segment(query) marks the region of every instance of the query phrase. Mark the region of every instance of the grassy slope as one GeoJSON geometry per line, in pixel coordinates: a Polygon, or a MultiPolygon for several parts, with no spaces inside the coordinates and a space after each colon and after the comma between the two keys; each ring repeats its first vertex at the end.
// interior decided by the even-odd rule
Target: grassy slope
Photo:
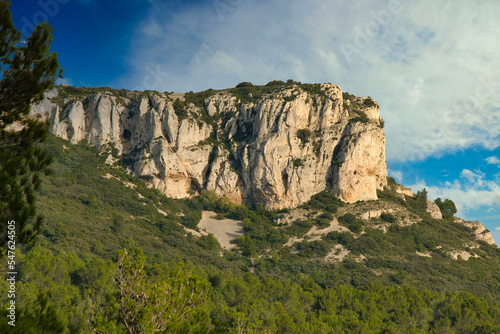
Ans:
{"type": "MultiPolygon", "coordinates": [[[[185,270],[193,271],[210,282],[204,306],[209,313],[213,333],[229,333],[246,328],[251,332],[254,326],[269,333],[367,333],[454,332],[472,332],[493,333],[500,325],[500,311],[499,252],[497,248],[483,244],[471,250],[482,257],[466,261],[453,261],[446,251],[474,244],[470,230],[451,222],[431,219],[410,199],[403,203],[385,192],[384,201],[356,203],[344,206],[328,193],[321,194],[304,208],[274,212],[234,205],[209,193],[191,200],[173,200],[145,187],[143,183],[122,173],[119,168],[107,166],[96,150],[85,144],[75,146],[51,136],[45,146],[54,156],[53,174],[45,179],[38,198],[38,206],[48,219],[39,246],[29,252],[19,252],[16,260],[19,272],[17,297],[19,318],[17,333],[38,332],[51,326],[57,333],[89,333],[89,297],[104,302],[117,293],[110,276],[111,268],[110,260],[118,249],[128,248],[132,245],[142,247],[148,262],[145,268],[150,280],[162,280],[183,261],[185,270]],[[282,245],[292,236],[302,237],[314,224],[324,224],[320,215],[340,217],[349,212],[359,212],[381,206],[392,209],[396,218],[409,213],[426,221],[406,227],[380,220],[358,221],[365,233],[332,233],[317,241],[306,241],[296,245],[298,252],[282,245]],[[237,240],[241,252],[221,252],[212,238],[186,236],[181,224],[194,228],[204,209],[210,209],[228,217],[243,219],[246,236],[237,240]],[[352,252],[343,262],[326,263],[323,256],[339,242],[352,252]],[[302,211],[303,219],[290,225],[278,225],[278,217],[284,218],[302,211]],[[415,251],[422,248],[432,254],[432,258],[417,256],[415,251]],[[389,225],[387,234],[373,228],[382,224],[389,225]],[[40,302],[40,296],[50,300],[48,311],[40,302]],[[56,319],[63,330],[55,330],[56,319]],[[168,212],[166,218],[158,209],[168,212]],[[361,253],[367,258],[359,262],[361,253]],[[451,294],[446,292],[470,291],[451,294]],[[106,179],[108,173],[115,177],[106,179]],[[135,187],[126,187],[131,182],[135,187]]],[[[5,305],[9,284],[4,280],[0,285],[2,307],[0,314],[6,320],[5,305]]],[[[0,331],[8,326],[0,321],[0,331]]]]}
{"type": "MultiPolygon", "coordinates": [[[[189,261],[204,268],[230,269],[236,274],[251,270],[262,277],[291,278],[300,273],[310,274],[322,287],[331,287],[341,283],[361,286],[376,280],[389,285],[407,283],[417,287],[425,287],[435,291],[458,291],[467,290],[478,294],[500,296],[500,282],[496,274],[500,271],[500,252],[498,248],[473,241],[471,231],[467,228],[449,221],[432,219],[416,206],[399,201],[386,193],[384,205],[410,211],[423,222],[404,227],[379,220],[362,222],[365,233],[343,242],[351,252],[343,262],[327,263],[322,259],[339,241],[335,235],[297,245],[300,250],[297,254],[289,247],[281,247],[291,235],[302,236],[322,211],[313,207],[309,209],[311,219],[305,223],[306,228],[297,228],[297,223],[287,227],[280,227],[272,220],[280,215],[258,209],[247,211],[241,217],[249,217],[244,224],[248,239],[239,242],[241,251],[253,247],[244,256],[237,252],[224,252],[225,256],[220,258],[220,249],[208,246],[196,237],[186,236],[181,224],[192,226],[198,221],[202,209],[207,207],[206,201],[168,199],[157,191],[146,188],[142,182],[122,173],[119,168],[105,165],[97,151],[85,144],[75,146],[52,136],[45,147],[55,156],[53,175],[44,180],[39,202],[40,210],[48,219],[41,241],[44,246],[53,250],[73,251],[80,256],[91,252],[109,260],[119,249],[132,245],[141,246],[150,262],[189,261]],[[466,261],[453,261],[446,251],[457,249],[466,249],[466,245],[477,244],[478,248],[468,250],[480,256],[466,261]],[[416,249],[423,249],[431,254],[432,258],[417,256],[416,249]],[[387,233],[371,228],[383,223],[389,225],[387,233]],[[134,188],[124,186],[126,182],[135,183],[134,188]],[[167,217],[159,213],[157,208],[167,212],[167,217]],[[104,178],[107,173],[113,174],[116,178],[104,178]],[[359,262],[360,254],[367,258],[359,262]],[[253,257],[252,263],[247,257],[253,257]]],[[[356,212],[382,204],[375,202],[349,204],[339,210],[338,216],[349,211],[356,212]]],[[[228,206],[208,205],[210,209],[228,214],[228,206]]]]}

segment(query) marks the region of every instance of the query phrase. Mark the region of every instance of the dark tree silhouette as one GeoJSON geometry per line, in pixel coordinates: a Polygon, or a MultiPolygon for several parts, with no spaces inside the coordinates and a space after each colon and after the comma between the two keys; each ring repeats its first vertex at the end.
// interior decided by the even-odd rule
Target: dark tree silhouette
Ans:
{"type": "Polygon", "coordinates": [[[41,230],[43,218],[36,213],[35,200],[35,192],[41,182],[40,174],[48,172],[50,157],[38,147],[37,143],[43,140],[47,132],[47,125],[38,120],[28,118],[31,105],[42,100],[46,91],[54,87],[57,75],[62,75],[55,51],[50,53],[50,45],[52,41],[52,28],[45,22],[38,24],[27,41],[21,42],[21,34],[14,26],[10,9],[11,1],[0,1],[0,63],[1,77],[0,84],[0,249],[0,258],[4,255],[8,240],[20,244],[31,245],[41,230]],[[10,221],[15,221],[15,236],[7,232],[10,221]]]}

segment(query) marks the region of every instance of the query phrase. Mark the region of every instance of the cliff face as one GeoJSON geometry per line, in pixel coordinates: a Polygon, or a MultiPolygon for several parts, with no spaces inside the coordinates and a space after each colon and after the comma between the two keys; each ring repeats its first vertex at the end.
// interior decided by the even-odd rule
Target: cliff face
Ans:
{"type": "Polygon", "coordinates": [[[329,190],[346,202],[377,199],[376,190],[386,186],[387,171],[385,153],[385,138],[378,105],[369,98],[358,98],[343,92],[338,86],[330,84],[314,85],[287,84],[271,88],[267,87],[238,88],[229,90],[182,94],[142,93],[96,90],[72,92],[70,88],[61,88],[49,94],[43,102],[33,107],[32,115],[51,122],[51,132],[74,143],[85,140],[104,151],[113,152],[117,158],[120,154],[132,173],[169,196],[177,198],[187,197],[204,189],[211,190],[236,202],[259,202],[269,209],[299,206],[321,190],[329,190]]]}

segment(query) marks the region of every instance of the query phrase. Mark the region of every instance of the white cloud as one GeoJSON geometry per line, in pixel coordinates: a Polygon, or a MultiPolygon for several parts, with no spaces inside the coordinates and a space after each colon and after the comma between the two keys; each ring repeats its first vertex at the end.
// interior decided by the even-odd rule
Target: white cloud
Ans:
{"type": "Polygon", "coordinates": [[[161,37],[164,33],[162,25],[157,22],[153,20],[143,26],[141,30],[143,34],[144,34],[149,37],[161,37]]]}
{"type": "Polygon", "coordinates": [[[403,179],[403,175],[401,171],[388,169],[388,175],[393,177],[394,179],[400,183],[401,183],[403,179]]]}
{"type": "Polygon", "coordinates": [[[474,172],[467,169],[462,170],[462,171],[460,176],[469,183],[473,184],[477,187],[481,187],[484,186],[484,180],[485,174],[481,172],[478,170],[474,172]]]}
{"type": "Polygon", "coordinates": [[[495,229],[496,231],[500,231],[500,227],[496,227],[495,229]]]}
{"type": "Polygon", "coordinates": [[[500,166],[500,160],[495,156],[490,156],[492,157],[488,157],[486,160],[488,164],[495,164],[500,166]]]}
{"type": "Polygon", "coordinates": [[[489,207],[493,210],[500,208],[500,184],[493,180],[485,179],[485,174],[479,171],[472,171],[464,169],[461,174],[461,178],[451,182],[447,182],[442,186],[430,186],[426,185],[425,180],[420,180],[415,184],[410,187],[415,191],[425,188],[428,192],[428,197],[431,201],[436,198],[448,198],[454,201],[457,207],[458,215],[466,216],[469,211],[478,209],[482,207],[489,207]]]}
{"type": "Polygon", "coordinates": [[[225,12],[222,22],[212,5],[194,7],[172,15],[168,6],[157,5],[143,21],[137,34],[132,40],[131,64],[134,71],[131,76],[122,78],[120,84],[133,88],[143,81],[145,67],[159,65],[172,75],[157,90],[184,91],[231,87],[242,81],[251,81],[259,85],[274,79],[285,80],[291,78],[304,82],[330,82],[339,84],[342,89],[361,96],[370,95],[380,103],[382,115],[386,122],[387,156],[390,161],[419,161],[429,156],[479,145],[492,149],[500,146],[500,121],[498,116],[500,109],[500,43],[492,43],[500,34],[496,13],[500,12],[500,1],[479,2],[442,0],[426,0],[415,2],[401,2],[402,10],[400,14],[391,14],[386,23],[377,25],[377,15],[390,9],[387,1],[356,2],[325,0],[304,1],[292,0],[285,5],[276,0],[266,2],[247,0],[225,12]],[[356,47],[355,52],[345,53],[346,44],[356,47]],[[164,33],[158,34],[158,25],[164,33]],[[372,36],[366,39],[366,30],[372,36]]]}

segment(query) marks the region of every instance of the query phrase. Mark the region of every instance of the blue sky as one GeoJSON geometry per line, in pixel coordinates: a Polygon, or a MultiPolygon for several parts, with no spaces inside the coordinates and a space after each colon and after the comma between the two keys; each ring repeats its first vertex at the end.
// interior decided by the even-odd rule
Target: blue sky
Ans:
{"type": "Polygon", "coordinates": [[[65,68],[65,83],[84,86],[184,92],[232,87],[243,80],[262,85],[273,79],[293,79],[304,82],[330,82],[355,95],[374,97],[379,103],[386,126],[388,167],[392,176],[416,191],[426,186],[431,198],[451,198],[457,204],[460,216],[470,220],[479,219],[490,229],[496,240],[500,242],[500,96],[500,25],[497,16],[500,11],[500,2],[493,0],[475,2],[463,0],[378,1],[314,0],[310,1],[244,0],[171,1],[149,0],[43,0],[39,1],[15,0],[12,9],[16,26],[29,33],[30,26],[45,18],[54,26],[53,50],[58,51],[60,64],[65,68]]]}

